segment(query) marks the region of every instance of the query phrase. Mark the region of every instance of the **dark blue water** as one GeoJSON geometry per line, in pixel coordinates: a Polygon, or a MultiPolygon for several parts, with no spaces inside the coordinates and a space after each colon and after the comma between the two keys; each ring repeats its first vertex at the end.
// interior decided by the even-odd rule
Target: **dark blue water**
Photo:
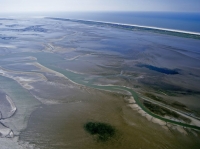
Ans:
{"type": "Polygon", "coordinates": [[[173,69],[161,68],[150,65],[142,64],[136,65],[139,67],[144,67],[149,69],[155,71],[166,74],[175,75],[180,73],[178,71],[173,69]]]}
{"type": "Polygon", "coordinates": [[[55,16],[74,19],[82,19],[100,21],[104,21],[122,23],[132,24],[139,25],[147,26],[164,28],[171,29],[182,30],[186,31],[199,32],[200,34],[200,13],[182,13],[162,12],[98,12],[84,13],[80,13],[76,12],[78,13],[66,13],[52,14],[55,16]]]}
{"type": "Polygon", "coordinates": [[[181,30],[185,31],[198,32],[200,33],[200,13],[189,13],[183,12],[185,13],[175,12],[58,12],[55,13],[50,13],[24,14],[19,14],[21,15],[28,16],[32,15],[41,16],[55,17],[73,19],[83,19],[88,20],[103,21],[112,22],[123,23],[139,25],[164,28],[170,29],[181,30]]]}

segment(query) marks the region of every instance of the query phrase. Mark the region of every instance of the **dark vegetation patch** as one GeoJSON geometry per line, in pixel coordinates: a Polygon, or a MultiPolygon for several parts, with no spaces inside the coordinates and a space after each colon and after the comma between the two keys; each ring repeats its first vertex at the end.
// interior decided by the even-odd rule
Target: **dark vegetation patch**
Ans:
{"type": "Polygon", "coordinates": [[[169,82],[165,82],[161,77],[159,78],[157,78],[149,77],[148,76],[142,79],[138,80],[138,82],[147,86],[154,90],[155,92],[159,94],[163,94],[163,93],[169,96],[173,96],[188,95],[192,95],[196,94],[200,95],[200,91],[199,88],[193,89],[185,88],[181,86],[170,84],[169,82]]]}
{"type": "Polygon", "coordinates": [[[177,109],[179,109],[183,111],[194,113],[195,112],[190,109],[185,105],[179,102],[175,101],[176,102],[173,102],[169,105],[177,109]]]}
{"type": "Polygon", "coordinates": [[[179,108],[177,107],[182,108],[187,108],[185,105],[179,102],[176,101],[172,103],[172,106],[176,107],[179,108]]]}
{"type": "Polygon", "coordinates": [[[169,116],[177,119],[182,120],[188,123],[192,122],[191,121],[191,120],[187,118],[182,116],[175,112],[168,109],[152,103],[147,101],[144,101],[143,103],[146,108],[147,108],[152,112],[163,117],[165,116],[169,116]]]}
{"type": "Polygon", "coordinates": [[[145,96],[159,102],[163,103],[167,105],[169,105],[177,109],[183,110],[184,111],[191,112],[191,110],[185,105],[181,103],[176,101],[174,102],[172,101],[166,102],[165,99],[162,98],[162,97],[155,95],[151,93],[144,93],[145,96]]]}
{"type": "Polygon", "coordinates": [[[84,125],[84,129],[89,133],[92,135],[96,135],[98,139],[98,140],[102,141],[106,141],[110,139],[115,135],[116,131],[114,127],[109,124],[105,123],[97,122],[88,122],[84,125]]]}
{"type": "Polygon", "coordinates": [[[179,72],[175,69],[162,68],[153,66],[151,65],[141,64],[136,65],[139,67],[144,67],[149,69],[155,71],[166,74],[172,75],[179,74],[179,72]]]}
{"type": "Polygon", "coordinates": [[[150,93],[145,93],[143,94],[149,98],[153,99],[153,100],[161,102],[166,103],[163,99],[163,98],[150,93]]]}

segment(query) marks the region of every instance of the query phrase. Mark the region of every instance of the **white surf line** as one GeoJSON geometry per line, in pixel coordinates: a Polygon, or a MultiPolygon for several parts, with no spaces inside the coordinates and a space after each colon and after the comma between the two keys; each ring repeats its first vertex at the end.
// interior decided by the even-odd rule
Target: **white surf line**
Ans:
{"type": "Polygon", "coordinates": [[[142,28],[153,29],[157,30],[166,31],[181,33],[189,34],[194,35],[200,35],[200,34],[199,32],[195,32],[180,30],[173,29],[163,28],[158,27],[146,26],[139,25],[133,24],[120,23],[114,22],[99,21],[92,20],[88,20],[76,19],[70,19],[68,20],[77,21],[86,21],[100,23],[104,23],[118,25],[129,26],[142,28]]]}

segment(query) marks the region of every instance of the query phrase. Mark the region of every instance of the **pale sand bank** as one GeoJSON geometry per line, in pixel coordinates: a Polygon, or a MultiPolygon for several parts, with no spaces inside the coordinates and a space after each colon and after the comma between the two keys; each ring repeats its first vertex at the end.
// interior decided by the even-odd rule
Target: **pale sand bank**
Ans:
{"type": "Polygon", "coordinates": [[[119,23],[114,22],[100,21],[90,20],[74,19],[70,19],[70,20],[74,21],[72,20],[77,21],[87,21],[91,22],[104,23],[116,25],[129,26],[141,28],[147,29],[151,29],[163,31],[168,31],[178,33],[182,33],[194,35],[200,35],[200,34],[199,32],[195,32],[187,31],[179,30],[164,28],[155,27],[149,26],[145,26],[133,24],[119,23]]]}
{"type": "Polygon", "coordinates": [[[11,137],[10,134],[12,135],[14,133],[11,133],[12,130],[11,129],[4,126],[4,125],[0,123],[0,137],[2,138],[7,137],[11,137]]]}
{"type": "Polygon", "coordinates": [[[14,103],[11,98],[7,95],[6,96],[7,101],[11,104],[10,105],[11,109],[9,113],[9,117],[10,117],[15,113],[17,109],[14,103]]]}

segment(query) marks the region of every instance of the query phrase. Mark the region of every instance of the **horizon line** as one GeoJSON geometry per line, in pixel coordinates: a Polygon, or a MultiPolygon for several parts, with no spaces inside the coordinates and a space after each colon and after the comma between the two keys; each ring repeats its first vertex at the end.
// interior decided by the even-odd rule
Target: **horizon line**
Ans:
{"type": "Polygon", "coordinates": [[[63,12],[61,13],[67,12],[65,13],[70,12],[164,12],[171,13],[169,12],[174,13],[200,13],[200,11],[158,11],[160,10],[156,11],[155,10],[153,11],[149,11],[151,10],[143,11],[145,10],[140,11],[136,10],[138,11],[132,10],[83,10],[77,11],[71,10],[67,11],[64,10],[60,11],[5,11],[0,13],[0,14],[3,13],[57,13],[61,12],[59,13],[63,12]]]}

